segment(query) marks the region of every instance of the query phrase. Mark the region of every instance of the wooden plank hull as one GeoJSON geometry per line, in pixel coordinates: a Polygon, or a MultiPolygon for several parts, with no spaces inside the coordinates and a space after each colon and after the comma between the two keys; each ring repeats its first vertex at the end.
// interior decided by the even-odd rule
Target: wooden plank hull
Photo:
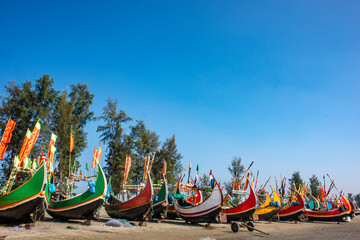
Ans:
{"type": "Polygon", "coordinates": [[[255,211],[257,201],[253,190],[251,186],[250,187],[250,194],[246,201],[239,205],[235,207],[231,208],[223,208],[221,212],[227,216],[227,220],[228,222],[233,221],[243,221],[247,220],[252,216],[255,211]]]}
{"type": "Polygon", "coordinates": [[[289,205],[281,208],[281,209],[277,215],[278,216],[280,220],[298,220],[298,218],[305,210],[305,199],[298,193],[296,193],[296,197],[297,199],[298,205],[292,204],[294,205],[289,205]]]}
{"type": "Polygon", "coordinates": [[[32,177],[26,182],[22,185],[9,193],[0,197],[0,222],[16,222],[31,221],[35,221],[37,212],[42,208],[46,183],[47,176],[46,172],[46,168],[44,164],[42,164],[32,177]],[[31,213],[34,216],[30,216],[31,213]]]}
{"type": "Polygon", "coordinates": [[[69,219],[87,219],[91,220],[96,219],[95,213],[102,205],[104,201],[107,188],[106,178],[100,165],[98,165],[98,176],[95,182],[95,193],[91,193],[89,189],[83,193],[74,197],[62,200],[57,201],[51,198],[51,194],[47,186],[45,202],[46,210],[50,216],[56,219],[68,220],[69,219]]]}
{"type": "Polygon", "coordinates": [[[203,202],[197,205],[184,207],[179,205],[176,200],[174,204],[175,211],[180,217],[188,222],[194,223],[205,222],[209,223],[215,221],[217,217],[221,211],[222,196],[220,188],[217,182],[209,198],[203,202]]]}
{"type": "Polygon", "coordinates": [[[108,215],[113,218],[123,218],[123,219],[139,221],[143,220],[145,215],[151,210],[151,207],[153,191],[150,175],[148,175],[148,180],[146,185],[144,189],[140,193],[140,194],[133,198],[127,201],[123,202],[116,198],[115,196],[111,195],[109,199],[105,203],[105,209],[108,215]]]}
{"type": "Polygon", "coordinates": [[[304,211],[304,215],[308,217],[309,220],[314,221],[337,221],[337,222],[341,221],[350,214],[351,210],[351,207],[347,199],[343,196],[342,195],[343,204],[341,207],[333,209],[334,210],[324,211],[318,211],[306,210],[304,211]]]}

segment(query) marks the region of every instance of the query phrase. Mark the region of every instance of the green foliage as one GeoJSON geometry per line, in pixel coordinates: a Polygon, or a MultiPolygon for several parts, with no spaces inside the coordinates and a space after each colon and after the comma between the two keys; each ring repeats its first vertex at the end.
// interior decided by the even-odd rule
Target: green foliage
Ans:
{"type": "MultiPolygon", "coordinates": [[[[103,121],[105,125],[99,125],[96,131],[101,133],[100,138],[103,142],[107,144],[106,165],[104,169],[109,177],[111,177],[112,181],[112,188],[115,193],[119,193],[122,185],[126,155],[133,157],[132,151],[132,147],[133,143],[131,139],[128,135],[124,134],[124,130],[123,125],[132,120],[132,118],[127,115],[125,111],[121,110],[117,113],[117,107],[118,101],[110,98],[107,101],[107,105],[103,109],[103,114],[96,119],[103,121]]],[[[131,171],[128,176],[131,177],[131,171]]]]}
{"type": "Polygon", "coordinates": [[[36,144],[35,145],[30,154],[30,158],[32,159],[40,155],[41,143],[48,140],[50,136],[50,129],[52,122],[52,115],[54,111],[54,106],[59,92],[53,88],[54,80],[49,78],[51,77],[47,74],[35,81],[34,85],[29,81],[18,84],[14,82],[10,82],[5,87],[7,95],[2,98],[0,109],[0,128],[3,132],[10,116],[16,123],[12,138],[5,155],[5,159],[1,161],[1,183],[7,180],[8,176],[9,176],[15,155],[18,155],[22,146],[25,134],[28,128],[32,131],[37,120],[41,119],[41,133],[36,144]]]}
{"type": "Polygon", "coordinates": [[[64,176],[68,175],[68,171],[69,155],[70,131],[71,125],[75,133],[75,140],[74,149],[72,153],[72,161],[71,166],[73,166],[74,160],[79,157],[86,146],[87,136],[84,130],[86,124],[93,118],[93,112],[89,110],[93,99],[94,95],[90,93],[86,84],[70,85],[70,94],[66,91],[61,92],[54,89],[54,80],[47,74],[35,81],[34,85],[29,81],[19,84],[12,82],[5,86],[7,94],[2,100],[0,110],[0,128],[4,130],[8,119],[10,116],[16,123],[12,139],[5,156],[5,161],[2,161],[1,181],[6,181],[9,175],[15,155],[18,155],[22,146],[24,137],[28,128],[32,130],[37,120],[41,119],[41,128],[38,140],[30,154],[31,159],[40,155],[41,144],[47,146],[52,132],[54,132],[58,137],[56,144],[57,150],[55,157],[55,161],[61,161],[59,166],[61,181],[64,176]]]}
{"type": "Polygon", "coordinates": [[[244,170],[244,165],[242,164],[241,163],[242,160],[241,157],[233,157],[232,161],[231,162],[230,166],[228,166],[228,170],[230,173],[232,177],[231,182],[232,183],[234,182],[234,178],[236,183],[238,183],[240,180],[245,169],[244,170]]]}
{"type": "Polygon", "coordinates": [[[295,171],[292,175],[292,176],[289,180],[292,187],[294,184],[294,182],[297,189],[298,189],[301,184],[303,186],[304,185],[304,181],[302,179],[300,175],[300,172],[299,171],[295,171]]]}
{"type": "Polygon", "coordinates": [[[310,187],[312,195],[316,197],[320,195],[320,191],[321,183],[317,176],[315,174],[310,178],[309,179],[310,187]]]}
{"type": "Polygon", "coordinates": [[[167,170],[166,177],[168,182],[169,192],[175,192],[176,183],[182,170],[181,158],[182,160],[183,156],[178,152],[175,135],[174,134],[171,138],[167,138],[163,144],[160,150],[155,154],[155,160],[152,171],[154,176],[154,181],[160,180],[162,175],[163,165],[164,159],[167,164],[167,170]]]}
{"type": "Polygon", "coordinates": [[[152,154],[157,152],[159,145],[159,136],[154,132],[146,128],[145,124],[143,120],[139,120],[136,125],[131,127],[130,137],[133,144],[133,156],[132,165],[133,173],[132,180],[134,184],[141,184],[143,176],[145,159],[147,155],[150,155],[152,159],[152,154]]]}

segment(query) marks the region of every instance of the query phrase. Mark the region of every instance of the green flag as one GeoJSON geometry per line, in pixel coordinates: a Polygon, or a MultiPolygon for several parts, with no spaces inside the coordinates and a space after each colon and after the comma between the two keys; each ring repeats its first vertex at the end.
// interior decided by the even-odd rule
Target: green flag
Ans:
{"type": "Polygon", "coordinates": [[[86,170],[89,171],[89,167],[87,163],[86,164],[86,170]]]}

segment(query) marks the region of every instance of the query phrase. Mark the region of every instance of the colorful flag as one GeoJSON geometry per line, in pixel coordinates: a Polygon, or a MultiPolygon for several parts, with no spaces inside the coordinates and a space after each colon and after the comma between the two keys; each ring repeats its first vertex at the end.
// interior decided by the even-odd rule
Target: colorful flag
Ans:
{"type": "Polygon", "coordinates": [[[11,139],[12,135],[12,132],[14,128],[16,123],[10,118],[9,118],[8,122],[1,140],[0,143],[0,159],[3,159],[7,148],[7,144],[5,143],[9,143],[11,139]]]}
{"type": "Polygon", "coordinates": [[[81,178],[82,174],[82,171],[80,169],[80,174],[79,174],[81,178]]]}
{"type": "Polygon", "coordinates": [[[39,134],[41,127],[40,120],[38,120],[31,134],[31,136],[29,140],[25,149],[24,154],[22,157],[24,158],[28,157],[33,147],[36,142],[39,135],[39,134]]]}
{"type": "Polygon", "coordinates": [[[48,160],[47,158],[48,164],[48,168],[50,172],[52,168],[53,170],[53,160],[56,149],[56,148],[53,144],[50,149],[48,150],[50,150],[50,154],[48,156],[48,160]]]}
{"type": "Polygon", "coordinates": [[[1,141],[1,142],[5,143],[9,143],[11,139],[12,135],[12,132],[14,128],[16,123],[12,120],[11,119],[10,117],[9,119],[3,135],[1,141]]]}
{"type": "MultiPolygon", "coordinates": [[[[152,156],[151,164],[148,171],[150,173],[152,168],[153,162],[154,164],[155,153],[153,153],[153,158],[152,156]]],[[[150,159],[150,154],[149,157],[150,159]]]]}
{"type": "Polygon", "coordinates": [[[0,159],[3,159],[4,157],[4,155],[8,146],[8,145],[3,142],[0,142],[0,159]]]}
{"type": "Polygon", "coordinates": [[[95,147],[93,157],[92,164],[92,168],[95,168],[97,153],[96,145],[95,147]]]}
{"type": "Polygon", "coordinates": [[[86,164],[86,170],[89,171],[89,167],[87,163],[86,164]]]}
{"type": "Polygon", "coordinates": [[[74,132],[71,128],[70,139],[70,155],[73,150],[74,146],[74,132]]]}
{"type": "Polygon", "coordinates": [[[125,167],[124,174],[124,180],[123,185],[125,185],[127,180],[128,174],[130,170],[131,164],[131,157],[127,156],[126,157],[125,167]]]}
{"type": "Polygon", "coordinates": [[[145,162],[144,165],[143,180],[142,182],[145,182],[147,179],[147,175],[149,167],[150,160],[150,156],[146,156],[145,162]]]}
{"type": "Polygon", "coordinates": [[[100,163],[100,159],[102,154],[102,150],[99,144],[99,148],[97,154],[97,163],[100,163]]]}
{"type": "Polygon", "coordinates": [[[54,146],[57,139],[57,136],[53,133],[52,132],[49,144],[49,147],[47,157],[48,165],[47,165],[50,170],[50,165],[54,164],[53,163],[54,154],[56,150],[56,148],[54,146]]]}
{"type": "Polygon", "coordinates": [[[19,167],[20,163],[19,157],[17,156],[15,156],[14,163],[14,167],[19,167]]]}
{"type": "Polygon", "coordinates": [[[23,142],[23,143],[22,147],[20,151],[19,158],[20,163],[22,159],[26,148],[28,143],[31,136],[31,132],[28,128],[23,142]]]}
{"type": "Polygon", "coordinates": [[[34,159],[32,163],[32,169],[35,170],[36,170],[37,166],[36,159],[34,159]]]}
{"type": "Polygon", "coordinates": [[[197,164],[196,172],[195,179],[195,184],[196,184],[199,178],[199,165],[197,164]]]}
{"type": "Polygon", "coordinates": [[[167,163],[165,159],[164,161],[163,172],[162,172],[164,176],[166,175],[167,167],[167,163]]]}

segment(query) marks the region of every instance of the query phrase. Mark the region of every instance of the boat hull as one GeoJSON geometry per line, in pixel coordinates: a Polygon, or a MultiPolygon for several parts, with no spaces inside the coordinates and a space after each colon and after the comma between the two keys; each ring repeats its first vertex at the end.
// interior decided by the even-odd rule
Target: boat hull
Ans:
{"type": "Polygon", "coordinates": [[[188,222],[194,223],[205,222],[209,223],[215,221],[216,221],[216,217],[220,214],[221,210],[222,198],[222,194],[219,186],[217,182],[209,198],[203,202],[197,205],[184,207],[179,205],[176,200],[174,204],[175,210],[178,216],[188,222]]]}
{"type": "Polygon", "coordinates": [[[45,192],[47,175],[46,172],[46,167],[43,163],[32,177],[22,185],[9,193],[0,197],[0,222],[19,222],[36,221],[38,218],[37,214],[42,212],[43,202],[45,192]]]}
{"type": "Polygon", "coordinates": [[[46,196],[45,200],[46,210],[49,215],[56,219],[66,220],[71,219],[87,219],[92,220],[97,219],[96,215],[97,211],[102,205],[105,199],[105,195],[107,190],[107,185],[105,176],[102,169],[100,165],[98,165],[98,174],[97,178],[95,182],[95,192],[91,193],[89,189],[83,193],[74,197],[62,200],[57,201],[51,198],[51,194],[48,186],[45,195],[46,196]]]}
{"type": "Polygon", "coordinates": [[[298,193],[296,193],[296,197],[298,204],[296,205],[293,203],[292,205],[283,207],[281,209],[278,213],[277,216],[280,220],[285,220],[283,221],[290,220],[298,220],[300,215],[305,211],[305,199],[298,193]]]}
{"type": "Polygon", "coordinates": [[[224,208],[222,209],[222,213],[226,215],[227,219],[227,222],[236,221],[244,221],[249,220],[251,216],[252,216],[256,209],[256,204],[257,202],[256,197],[253,190],[251,186],[250,187],[250,194],[246,201],[239,205],[235,207],[231,208],[224,208]]]}
{"type": "Polygon", "coordinates": [[[150,175],[148,175],[148,180],[145,187],[139,194],[133,198],[127,201],[123,202],[118,199],[112,194],[109,199],[105,203],[105,209],[108,215],[113,218],[121,218],[129,220],[140,221],[144,220],[146,215],[150,212],[151,208],[152,199],[153,193],[153,189],[151,181],[150,175]]]}
{"type": "Polygon", "coordinates": [[[308,217],[309,220],[314,221],[334,221],[338,222],[343,221],[345,217],[346,217],[350,214],[351,210],[351,208],[350,204],[347,199],[343,196],[342,197],[343,205],[340,207],[333,210],[325,211],[316,211],[306,210],[304,211],[304,215],[308,217]]]}

